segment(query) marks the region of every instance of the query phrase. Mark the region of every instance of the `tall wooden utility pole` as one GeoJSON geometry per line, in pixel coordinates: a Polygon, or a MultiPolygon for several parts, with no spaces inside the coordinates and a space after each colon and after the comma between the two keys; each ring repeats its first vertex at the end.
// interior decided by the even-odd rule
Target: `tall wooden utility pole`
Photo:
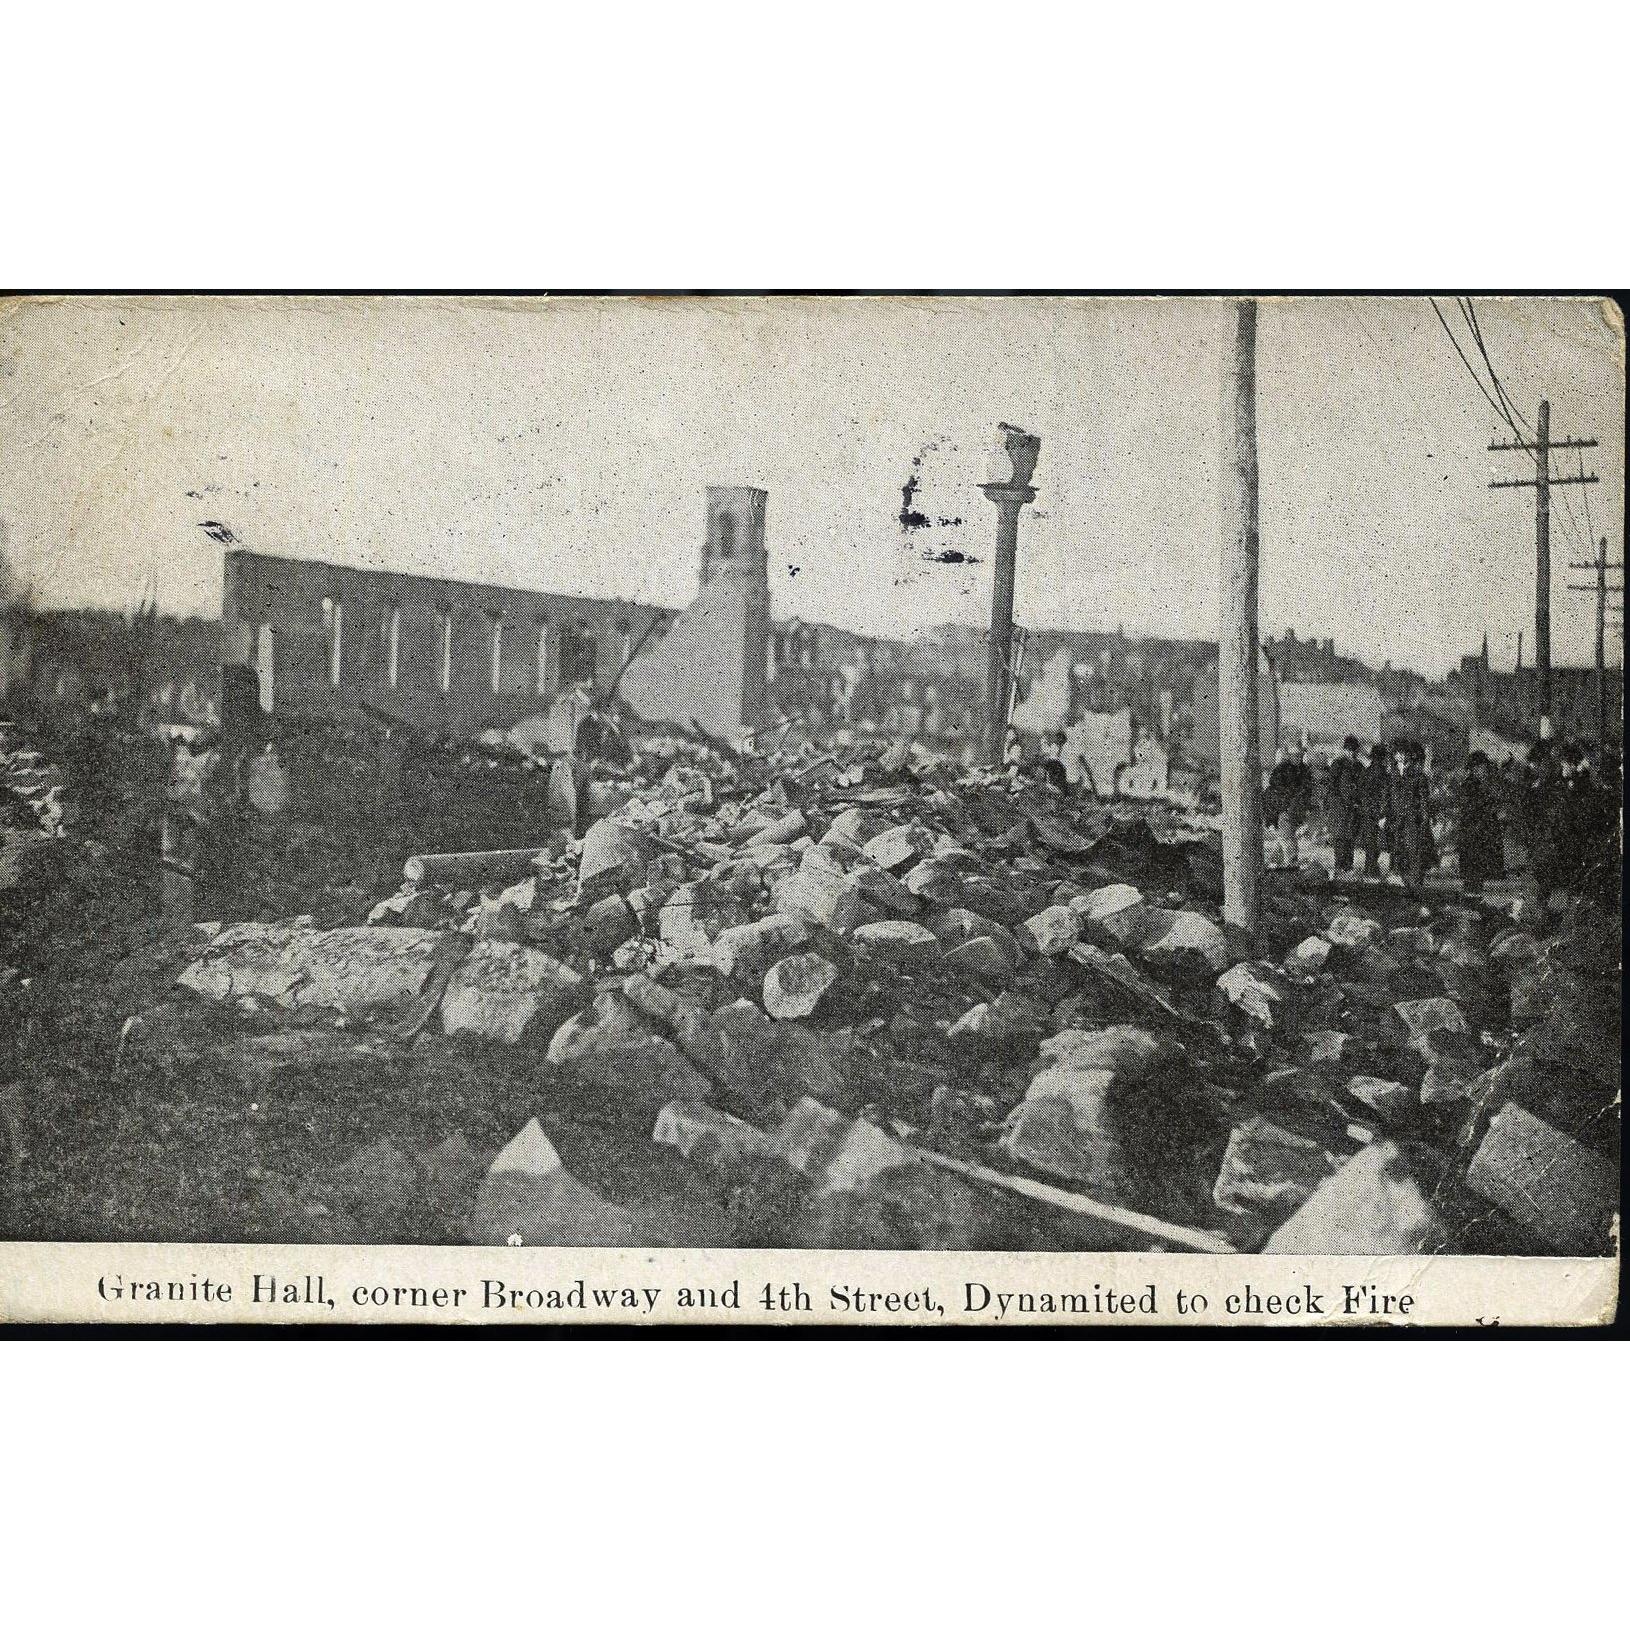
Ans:
{"type": "Polygon", "coordinates": [[[1224,400],[1223,530],[1220,573],[1219,678],[1219,748],[1223,825],[1224,922],[1253,945],[1257,937],[1259,881],[1263,854],[1260,723],[1257,697],[1259,524],[1255,386],[1257,306],[1246,299],[1237,303],[1229,377],[1224,400]]]}
{"type": "Polygon", "coordinates": [[[1597,483],[1596,474],[1553,475],[1550,470],[1550,455],[1554,450],[1596,448],[1596,440],[1571,438],[1555,441],[1550,438],[1550,402],[1541,400],[1534,442],[1490,443],[1489,451],[1525,451],[1535,456],[1536,477],[1488,483],[1491,488],[1534,487],[1536,492],[1536,556],[1535,649],[1542,734],[1548,734],[1552,703],[1550,651],[1550,587],[1549,488],[1559,485],[1597,483]]]}
{"type": "Polygon", "coordinates": [[[998,506],[998,520],[987,668],[985,736],[986,762],[995,765],[1001,764],[1012,695],[1013,658],[1013,609],[1019,516],[1022,508],[1036,497],[1036,489],[1029,484],[1039,455],[1040,437],[1003,423],[998,426],[998,439],[989,464],[989,480],[979,485],[987,497],[998,506]]]}
{"type": "Polygon", "coordinates": [[[1608,711],[1605,660],[1605,636],[1608,593],[1607,572],[1612,571],[1622,572],[1622,565],[1611,565],[1606,561],[1607,541],[1605,535],[1596,542],[1594,562],[1569,562],[1573,570],[1594,570],[1594,584],[1570,584],[1568,588],[1581,592],[1590,592],[1595,594],[1595,629],[1594,652],[1598,749],[1605,748],[1608,739],[1607,730],[1608,711]]]}

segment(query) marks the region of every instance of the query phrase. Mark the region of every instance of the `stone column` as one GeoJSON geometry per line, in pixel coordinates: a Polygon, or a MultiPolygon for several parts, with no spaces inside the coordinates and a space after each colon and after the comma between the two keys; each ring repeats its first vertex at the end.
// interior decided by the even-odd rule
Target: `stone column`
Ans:
{"type": "Polygon", "coordinates": [[[987,497],[998,506],[998,518],[987,670],[985,750],[986,761],[995,766],[1001,763],[1011,692],[1012,621],[1019,514],[1037,494],[1029,482],[1039,455],[1040,437],[1002,423],[989,467],[990,480],[979,485],[987,497]]]}

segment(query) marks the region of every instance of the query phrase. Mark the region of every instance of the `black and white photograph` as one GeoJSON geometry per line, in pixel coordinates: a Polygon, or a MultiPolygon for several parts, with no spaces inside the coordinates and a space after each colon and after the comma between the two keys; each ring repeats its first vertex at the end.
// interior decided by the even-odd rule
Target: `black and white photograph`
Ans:
{"type": "Polygon", "coordinates": [[[35,296],[0,311],[0,1319],[643,1320],[1204,1321],[1221,1314],[1470,1323],[1497,1306],[1554,1325],[1613,1319],[1619,1242],[1625,393],[1623,312],[1607,297],[1453,293],[1380,296],[35,296]]]}

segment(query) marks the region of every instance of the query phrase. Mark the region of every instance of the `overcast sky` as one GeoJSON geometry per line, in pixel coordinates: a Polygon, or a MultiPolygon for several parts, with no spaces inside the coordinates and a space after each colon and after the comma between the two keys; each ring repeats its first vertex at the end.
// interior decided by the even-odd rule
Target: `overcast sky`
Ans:
{"type": "MultiPolygon", "coordinates": [[[[1016,616],[1029,625],[1214,637],[1217,601],[1219,428],[1231,307],[1213,300],[669,300],[77,300],[15,304],[0,313],[0,541],[43,603],[126,607],[151,569],[165,610],[218,612],[222,553],[197,523],[218,520],[254,549],[538,588],[683,604],[694,591],[706,484],[767,487],[773,610],[890,634],[987,616],[995,511],[976,489],[998,420],[1040,433],[1039,495],[1022,524],[1016,616]],[[917,475],[911,509],[929,524],[902,527],[902,486],[917,475]]],[[[1258,331],[1263,630],[1335,637],[1338,649],[1440,675],[1488,633],[1495,664],[1510,667],[1518,628],[1532,657],[1534,546],[1533,489],[1489,490],[1488,479],[1533,474],[1530,457],[1485,451],[1510,434],[1478,392],[1424,298],[1264,302],[1258,331]]],[[[1622,561],[1624,418],[1621,334],[1595,303],[1479,299],[1475,307],[1495,370],[1529,421],[1548,396],[1554,435],[1596,436],[1589,516],[1622,561]]],[[[1586,489],[1567,488],[1553,502],[1553,657],[1559,663],[1591,660],[1591,601],[1561,588],[1584,545],[1586,489]]],[[[1474,365],[1482,364],[1453,300],[1439,300],[1474,365]]]]}

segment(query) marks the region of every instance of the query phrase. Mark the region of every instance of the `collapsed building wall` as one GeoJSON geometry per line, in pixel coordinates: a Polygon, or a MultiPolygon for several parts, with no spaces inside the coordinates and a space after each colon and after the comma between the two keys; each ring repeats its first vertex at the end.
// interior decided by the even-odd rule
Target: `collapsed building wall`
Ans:
{"type": "Polygon", "coordinates": [[[768,722],[770,623],[765,519],[768,493],[752,487],[708,487],[707,516],[698,597],[676,617],[659,644],[638,652],[624,674],[618,690],[629,709],[644,721],[682,726],[694,724],[713,735],[734,741],[768,722]]]}
{"type": "Polygon", "coordinates": [[[1023,699],[1011,711],[1011,724],[1022,731],[1041,733],[1064,728],[1070,719],[1072,695],[1072,654],[1067,648],[1060,647],[1042,666],[1030,684],[1023,699]]]}

